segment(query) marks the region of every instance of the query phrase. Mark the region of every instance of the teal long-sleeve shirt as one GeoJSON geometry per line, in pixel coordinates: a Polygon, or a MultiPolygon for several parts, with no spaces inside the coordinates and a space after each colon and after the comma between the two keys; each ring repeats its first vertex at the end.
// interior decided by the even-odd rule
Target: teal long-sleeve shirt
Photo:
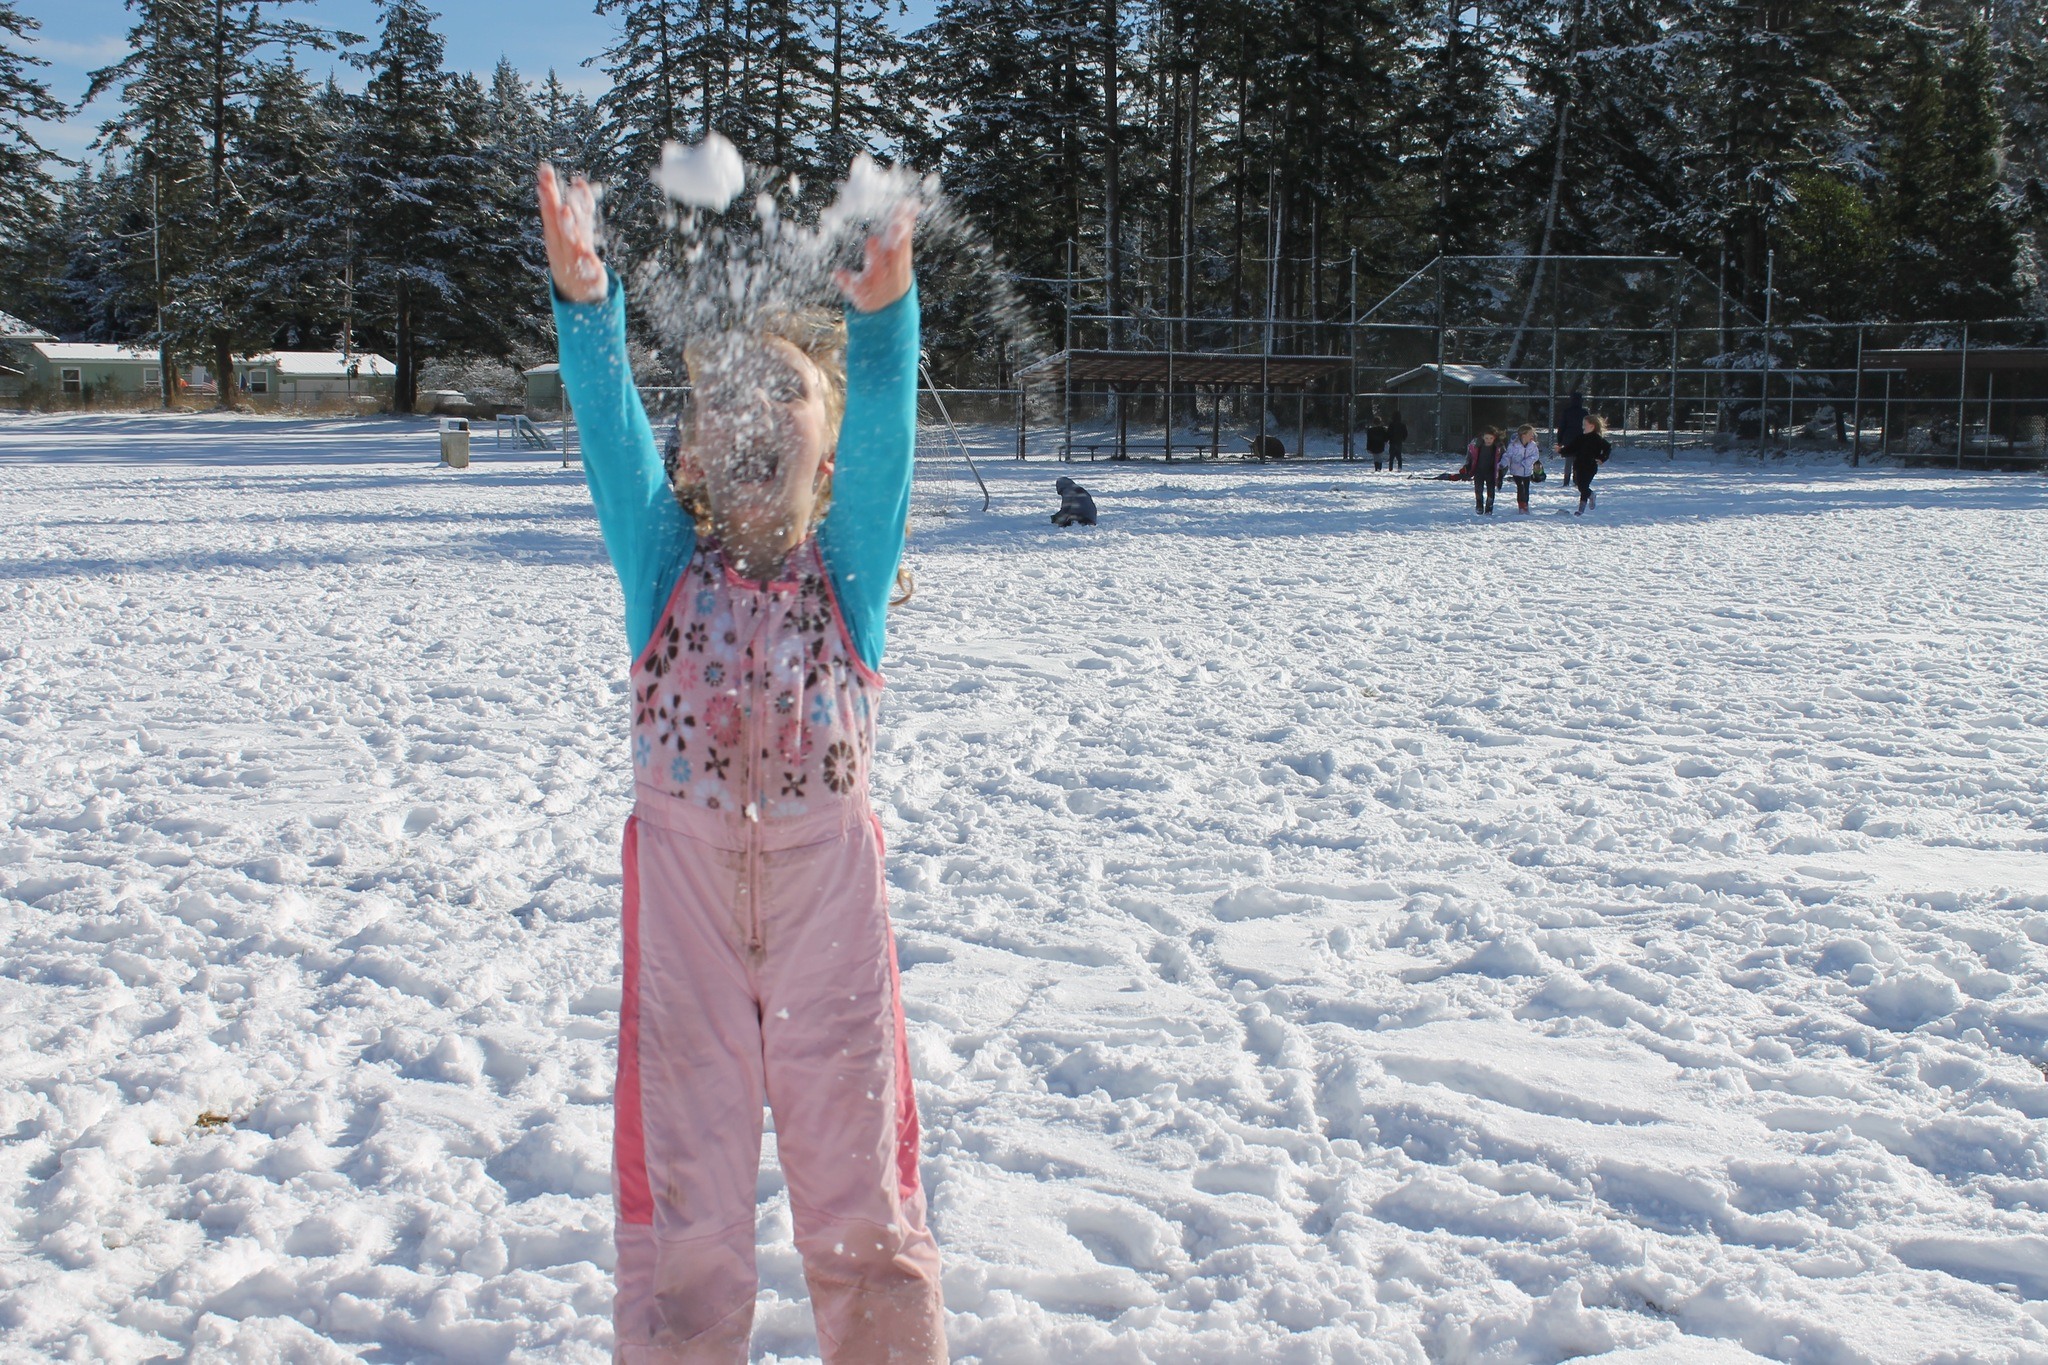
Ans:
{"type": "MultiPolygon", "coordinates": [[[[884,651],[887,608],[903,549],[914,457],[919,327],[918,294],[914,285],[904,298],[873,313],[848,310],[847,396],[838,442],[831,505],[819,530],[820,551],[861,661],[878,672],[884,651]]],[[[580,429],[584,467],[604,542],[624,591],[627,639],[634,659],[643,650],[682,570],[696,550],[696,530],[676,501],[631,372],[626,350],[624,290],[614,274],[605,300],[582,305],[554,297],[561,375],[580,429]]]]}

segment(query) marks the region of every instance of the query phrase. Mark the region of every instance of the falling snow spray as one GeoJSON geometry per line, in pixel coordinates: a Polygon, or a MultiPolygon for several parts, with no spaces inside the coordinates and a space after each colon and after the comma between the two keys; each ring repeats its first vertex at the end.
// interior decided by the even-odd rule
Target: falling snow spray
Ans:
{"type": "MultiPolygon", "coordinates": [[[[651,179],[665,201],[663,242],[631,272],[637,301],[671,364],[678,360],[700,394],[710,382],[751,388],[754,375],[774,364],[759,338],[765,319],[808,316],[835,317],[844,302],[833,272],[861,268],[864,243],[906,209],[916,213],[915,249],[927,296],[943,292],[972,331],[1021,359],[1038,351],[1025,308],[984,237],[943,193],[936,176],[885,166],[862,153],[821,206],[797,178],[746,163],[730,141],[714,131],[695,146],[667,143],[651,179]]],[[[735,460],[743,469],[761,464],[761,452],[781,439],[770,415],[742,416],[733,429],[691,449],[698,460],[735,460]]]]}

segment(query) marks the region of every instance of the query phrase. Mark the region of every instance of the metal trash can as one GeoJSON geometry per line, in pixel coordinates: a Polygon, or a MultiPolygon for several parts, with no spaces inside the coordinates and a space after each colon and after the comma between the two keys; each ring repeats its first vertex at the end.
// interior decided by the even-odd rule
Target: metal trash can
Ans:
{"type": "Polygon", "coordinates": [[[468,468],[470,452],[470,432],[467,418],[445,417],[440,421],[440,448],[441,462],[451,467],[459,469],[468,468]]]}

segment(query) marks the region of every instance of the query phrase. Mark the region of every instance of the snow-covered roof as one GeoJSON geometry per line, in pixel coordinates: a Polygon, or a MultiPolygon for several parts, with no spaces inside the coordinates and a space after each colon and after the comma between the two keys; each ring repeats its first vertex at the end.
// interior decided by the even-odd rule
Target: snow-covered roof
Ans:
{"type": "Polygon", "coordinates": [[[540,375],[552,375],[559,374],[560,368],[559,363],[551,363],[542,364],[528,367],[522,373],[527,376],[540,375]]]}
{"type": "Polygon", "coordinates": [[[43,341],[54,340],[53,334],[36,327],[8,313],[0,312],[0,340],[21,341],[43,341]]]}
{"type": "Polygon", "coordinates": [[[156,363],[159,358],[157,350],[111,343],[71,343],[48,341],[35,343],[33,349],[48,361],[55,363],[156,363]]]}
{"type": "Polygon", "coordinates": [[[282,378],[343,378],[349,375],[351,366],[356,377],[390,377],[396,372],[392,361],[373,353],[282,351],[244,358],[247,364],[271,364],[282,378]]]}
{"type": "MultiPolygon", "coordinates": [[[[1509,376],[1483,366],[1447,362],[1442,367],[1444,382],[1458,384],[1469,389],[1524,389],[1525,385],[1509,376]]],[[[1434,380],[1438,366],[1433,362],[1420,365],[1387,381],[1387,386],[1391,388],[1417,376],[1426,376],[1434,380]]]]}

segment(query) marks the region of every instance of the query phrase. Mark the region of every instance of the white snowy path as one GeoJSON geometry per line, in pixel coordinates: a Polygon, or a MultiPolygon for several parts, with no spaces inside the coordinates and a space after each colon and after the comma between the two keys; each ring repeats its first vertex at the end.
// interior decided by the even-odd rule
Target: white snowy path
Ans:
{"type": "MultiPolygon", "coordinates": [[[[1616,458],[1596,514],[1475,517],[1465,488],[1346,469],[988,466],[997,507],[918,523],[918,597],[894,618],[878,776],[955,1356],[991,1361],[1552,1361],[1607,1352],[1647,1362],[2048,1361],[2048,485],[2036,478],[1722,466],[1616,458]],[[1058,471],[1094,489],[1106,524],[1063,534],[1044,524],[1058,471]]],[[[609,1356],[609,1129],[625,713],[618,601],[577,474],[534,460],[437,470],[423,427],[99,417],[0,424],[0,1358],[600,1362],[609,1356]]],[[[762,1173],[760,1358],[816,1351],[773,1161],[762,1173]]]]}

